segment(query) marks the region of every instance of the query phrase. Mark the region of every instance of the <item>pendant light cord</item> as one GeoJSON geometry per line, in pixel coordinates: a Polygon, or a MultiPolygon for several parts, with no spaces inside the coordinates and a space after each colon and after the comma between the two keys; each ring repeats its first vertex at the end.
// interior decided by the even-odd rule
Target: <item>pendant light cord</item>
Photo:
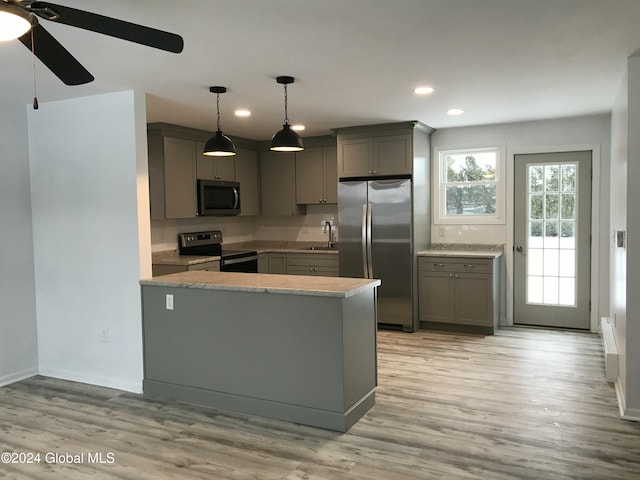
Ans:
{"type": "Polygon", "coordinates": [[[220,117],[220,95],[221,94],[217,93],[217,130],[220,131],[221,131],[220,117]]]}
{"type": "Polygon", "coordinates": [[[288,106],[287,88],[287,85],[285,82],[284,87],[284,96],[285,116],[285,125],[287,125],[289,124],[288,115],[288,109],[287,104],[288,106]]]}
{"type": "Polygon", "coordinates": [[[35,50],[34,30],[32,27],[31,32],[31,46],[32,60],[33,82],[33,88],[34,94],[33,105],[33,109],[36,110],[39,108],[37,97],[36,74],[35,50]]]}

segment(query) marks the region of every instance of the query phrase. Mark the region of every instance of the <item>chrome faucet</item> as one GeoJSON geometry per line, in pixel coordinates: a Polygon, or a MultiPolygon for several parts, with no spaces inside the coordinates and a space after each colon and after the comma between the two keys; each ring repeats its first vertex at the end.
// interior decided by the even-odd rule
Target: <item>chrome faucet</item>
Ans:
{"type": "Polygon", "coordinates": [[[331,222],[327,221],[324,224],[323,229],[323,233],[327,232],[327,226],[329,235],[328,244],[327,243],[328,248],[331,248],[335,242],[334,237],[334,233],[332,230],[332,226],[331,222]]]}

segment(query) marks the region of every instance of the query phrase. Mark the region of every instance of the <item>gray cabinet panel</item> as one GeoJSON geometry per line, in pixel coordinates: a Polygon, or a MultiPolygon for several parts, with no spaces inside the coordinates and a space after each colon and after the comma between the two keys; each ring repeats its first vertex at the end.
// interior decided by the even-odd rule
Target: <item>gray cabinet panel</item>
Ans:
{"type": "Polygon", "coordinates": [[[235,180],[240,183],[240,201],[241,211],[240,216],[254,216],[259,214],[260,210],[260,206],[259,191],[260,193],[258,154],[254,151],[244,149],[236,148],[237,154],[235,158],[235,180]]]}
{"type": "Polygon", "coordinates": [[[197,208],[196,195],[195,160],[195,145],[193,141],[168,137],[164,137],[164,179],[165,215],[166,219],[181,218],[192,218],[196,216],[197,208]]]}
{"type": "Polygon", "coordinates": [[[480,328],[486,332],[492,333],[498,328],[499,318],[499,260],[497,259],[441,256],[443,257],[420,257],[418,262],[419,268],[419,317],[422,327],[428,327],[431,323],[463,327],[480,328]]]}
{"type": "Polygon", "coordinates": [[[261,179],[262,201],[262,216],[288,216],[301,214],[305,211],[296,202],[295,154],[291,153],[273,152],[261,152],[261,179]]]}
{"type": "Polygon", "coordinates": [[[296,153],[296,200],[298,204],[314,204],[337,203],[337,154],[336,145],[329,146],[309,147],[302,152],[296,153]]]}
{"type": "Polygon", "coordinates": [[[268,273],[273,274],[287,274],[287,254],[283,253],[268,253],[268,273]]]}
{"type": "Polygon", "coordinates": [[[156,286],[143,286],[144,389],[147,394],[241,412],[272,417],[341,431],[345,431],[374,404],[376,380],[375,301],[373,289],[346,298],[303,295],[294,295],[156,286]],[[174,296],[174,310],[167,310],[165,306],[167,294],[174,296]]]}
{"type": "Polygon", "coordinates": [[[448,323],[452,322],[453,314],[453,282],[449,273],[425,273],[421,272],[419,278],[419,317],[420,321],[431,322],[448,323]]]}

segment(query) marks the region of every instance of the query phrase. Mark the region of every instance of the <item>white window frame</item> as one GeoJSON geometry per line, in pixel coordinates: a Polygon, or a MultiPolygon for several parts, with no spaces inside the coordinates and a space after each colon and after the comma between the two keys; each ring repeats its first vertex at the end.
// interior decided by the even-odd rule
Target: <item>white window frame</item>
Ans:
{"type": "Polygon", "coordinates": [[[505,224],[505,187],[506,183],[504,153],[504,145],[495,142],[489,146],[442,146],[434,148],[433,163],[433,219],[433,224],[450,224],[465,225],[472,224],[476,225],[487,224],[505,224]],[[446,215],[446,174],[447,170],[445,159],[447,155],[482,152],[495,151],[497,155],[495,176],[496,194],[496,210],[495,214],[471,215],[446,215]]]}

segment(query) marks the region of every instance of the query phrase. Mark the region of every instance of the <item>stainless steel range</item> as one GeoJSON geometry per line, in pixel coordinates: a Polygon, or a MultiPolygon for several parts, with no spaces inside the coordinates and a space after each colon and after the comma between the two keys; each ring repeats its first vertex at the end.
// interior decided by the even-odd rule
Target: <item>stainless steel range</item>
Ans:
{"type": "Polygon", "coordinates": [[[180,255],[221,256],[220,266],[220,270],[226,272],[236,272],[257,273],[258,269],[258,257],[256,251],[242,250],[231,250],[222,248],[222,231],[207,231],[203,232],[182,233],[178,235],[178,247],[180,255]]]}

